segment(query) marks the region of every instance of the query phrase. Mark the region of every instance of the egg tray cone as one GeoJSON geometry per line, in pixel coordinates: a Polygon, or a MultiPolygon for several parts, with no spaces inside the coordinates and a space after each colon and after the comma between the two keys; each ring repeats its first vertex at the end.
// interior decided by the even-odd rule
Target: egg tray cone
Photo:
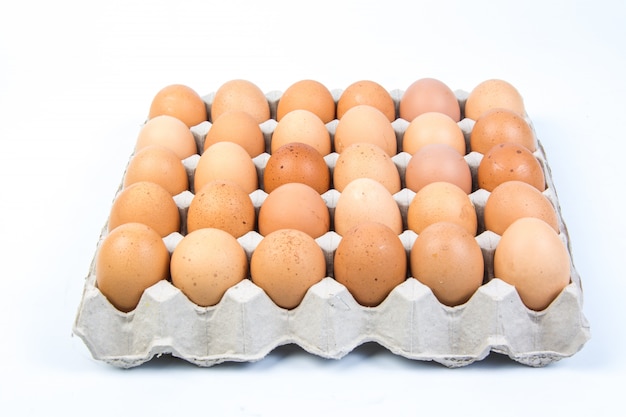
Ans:
{"type": "MultiPolygon", "coordinates": [[[[487,280],[464,305],[453,307],[442,305],[428,287],[411,277],[395,288],[381,304],[375,307],[360,306],[344,286],[329,276],[310,288],[299,306],[291,310],[280,308],[253,281],[245,280],[229,289],[217,306],[198,307],[168,281],[161,281],[146,290],[136,308],[128,313],[119,312],[97,289],[95,273],[95,254],[87,276],[73,331],[84,342],[94,359],[122,368],[139,366],[157,356],[169,354],[202,367],[209,367],[224,362],[248,362],[260,360],[280,345],[295,344],[312,354],[329,359],[340,359],[363,343],[376,342],[394,354],[415,360],[436,362],[451,368],[465,366],[483,359],[492,352],[506,355],[516,362],[537,368],[576,354],[590,338],[590,326],[583,313],[583,293],[580,277],[572,261],[570,283],[546,310],[539,312],[529,310],[521,301],[514,287],[493,276],[493,255],[500,236],[483,228],[482,215],[489,192],[479,189],[470,194],[479,218],[479,233],[476,238],[485,259],[487,280]]],[[[547,186],[545,193],[557,210],[561,238],[572,256],[572,249],[543,147],[538,140],[536,156],[544,168],[547,186]]],[[[332,230],[316,240],[325,254],[328,271],[332,271],[333,256],[341,237],[332,230]]],[[[254,230],[238,239],[249,258],[263,236],[254,230]]],[[[405,187],[394,195],[405,221],[409,203],[415,193],[405,187]]],[[[184,223],[193,192],[186,191],[174,197],[184,223]]],[[[192,128],[199,150],[210,125],[208,121],[192,128]]],[[[408,255],[417,235],[406,228],[400,237],[408,255]]],[[[339,193],[334,189],[322,195],[332,216],[339,193]]],[[[393,158],[403,178],[410,155],[401,152],[393,158]]],[[[163,238],[171,253],[183,236],[183,230],[163,238]]],[[[482,154],[471,152],[465,156],[474,177],[482,154]]],[[[393,124],[399,145],[408,122],[398,118],[393,124]]],[[[250,194],[257,211],[267,195],[262,189],[250,194]]],[[[261,125],[268,145],[276,120],[269,120],[261,125]]],[[[183,160],[191,180],[199,154],[183,160]]],[[[280,91],[266,94],[274,118],[280,91]]],[[[260,178],[269,155],[265,153],[254,159],[260,178]]],[[[464,118],[459,123],[468,141],[474,121],[464,118]]],[[[402,95],[401,89],[390,92],[397,106],[402,95]]],[[[337,154],[331,154],[325,158],[332,171],[337,154]]],[[[462,107],[467,93],[457,90],[456,95],[462,107]]],[[[106,223],[96,247],[96,253],[107,232],[106,223]]],[[[332,137],[336,125],[334,121],[326,124],[332,137]]],[[[209,110],[212,94],[204,97],[209,110]]],[[[333,95],[338,98],[342,90],[334,90],[333,95]]]]}

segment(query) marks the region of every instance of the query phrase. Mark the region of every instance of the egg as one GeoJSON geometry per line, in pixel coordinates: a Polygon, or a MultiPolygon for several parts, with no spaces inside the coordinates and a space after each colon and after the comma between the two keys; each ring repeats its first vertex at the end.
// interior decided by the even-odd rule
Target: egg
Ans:
{"type": "Polygon", "coordinates": [[[411,122],[416,117],[423,113],[430,112],[440,112],[446,114],[456,122],[460,121],[461,112],[459,103],[454,93],[446,84],[439,80],[432,78],[422,78],[412,83],[404,92],[400,100],[399,107],[399,116],[407,121],[411,122]]]}
{"type": "Polygon", "coordinates": [[[388,119],[391,123],[395,120],[396,116],[395,104],[389,92],[379,84],[370,80],[362,80],[350,84],[341,94],[337,102],[337,118],[341,119],[347,110],[357,105],[363,104],[373,106],[382,112],[388,119]]]}
{"type": "Polygon", "coordinates": [[[190,129],[180,120],[172,116],[162,115],[153,118],[147,121],[140,130],[136,142],[135,151],[151,145],[158,145],[166,147],[170,149],[182,160],[190,156],[198,153],[197,146],[193,135],[190,129]]]}
{"type": "Polygon", "coordinates": [[[124,175],[123,187],[127,187],[131,184],[142,181],[148,181],[156,183],[162,186],[173,196],[187,190],[189,186],[189,181],[186,169],[182,162],[173,151],[165,147],[156,145],[153,145],[142,148],[133,155],[129,162],[124,175]]]}
{"type": "Polygon", "coordinates": [[[218,179],[208,182],[195,194],[190,203],[187,214],[187,233],[203,228],[217,228],[225,231],[238,238],[253,230],[255,226],[256,214],[254,206],[249,194],[244,191],[239,184],[231,181],[218,179]]]}
{"type": "Polygon", "coordinates": [[[480,163],[477,170],[477,181],[479,187],[488,191],[492,191],[500,184],[507,181],[516,180],[526,182],[541,191],[546,189],[545,175],[542,166],[532,153],[528,149],[521,145],[514,143],[503,143],[494,146],[485,154],[480,163]]]}
{"type": "Polygon", "coordinates": [[[177,206],[170,192],[158,184],[146,181],[141,181],[130,185],[119,192],[115,198],[111,208],[108,223],[108,230],[110,231],[122,224],[136,222],[145,224],[153,229],[162,237],[180,231],[180,214],[177,206]]]}
{"type": "Polygon", "coordinates": [[[333,172],[333,186],[337,191],[342,192],[347,185],[355,179],[365,177],[373,179],[381,183],[393,195],[401,190],[401,178],[397,167],[389,155],[381,148],[375,144],[362,142],[357,142],[345,148],[338,157],[335,164],[333,172]]]}
{"type": "Polygon", "coordinates": [[[405,180],[407,188],[416,192],[429,183],[441,181],[451,182],[459,187],[467,194],[471,193],[472,189],[472,176],[470,168],[467,162],[462,155],[449,145],[445,144],[430,144],[423,147],[411,156],[407,164],[405,172],[405,180]]]}
{"type": "Polygon", "coordinates": [[[176,246],[171,256],[170,271],[172,283],[177,288],[192,302],[201,307],[207,307],[217,305],[228,289],[247,278],[248,272],[248,259],[246,253],[235,237],[223,230],[212,228],[203,228],[187,234],[176,246]]]}
{"type": "Polygon", "coordinates": [[[437,112],[427,112],[421,114],[413,119],[407,127],[404,133],[402,141],[402,151],[413,154],[422,147],[428,144],[437,143],[442,143],[450,145],[462,155],[466,155],[466,143],[463,131],[455,121],[446,114],[437,112]]]}
{"type": "Polygon", "coordinates": [[[350,229],[360,223],[368,221],[374,221],[379,222],[390,228],[397,235],[401,234],[403,230],[402,216],[398,205],[389,191],[379,182],[373,179],[364,177],[355,179],[346,186],[341,193],[337,201],[334,213],[334,231],[338,234],[343,236],[350,229]]]}
{"type": "Polygon", "coordinates": [[[486,229],[500,235],[517,219],[525,217],[535,217],[543,220],[553,228],[556,232],[560,234],[557,213],[555,208],[547,197],[536,188],[526,182],[513,180],[505,182],[495,187],[488,197],[484,207],[484,221],[486,229]]]}
{"type": "Polygon", "coordinates": [[[232,142],[217,142],[206,149],[199,159],[194,174],[194,190],[199,190],[207,183],[216,179],[229,180],[239,184],[247,194],[254,192],[258,187],[258,176],[256,168],[249,154],[242,146],[232,142]]]}
{"type": "Polygon", "coordinates": [[[338,122],[335,130],[334,139],[334,147],[336,152],[340,153],[346,148],[355,143],[363,142],[375,144],[381,148],[391,157],[395,156],[397,152],[397,140],[395,132],[391,123],[383,113],[376,108],[369,105],[358,105],[349,109],[338,122]]]}
{"type": "Polygon", "coordinates": [[[199,124],[207,120],[207,111],[205,103],[195,90],[188,86],[180,84],[173,84],[163,88],[156,94],[151,103],[149,112],[148,119],[152,119],[158,116],[165,115],[172,116],[182,121],[188,128],[199,124]]]}
{"type": "Polygon", "coordinates": [[[535,218],[527,217],[516,220],[505,230],[495,250],[494,257],[494,272],[495,276],[515,287],[523,303],[531,310],[544,311],[570,282],[570,266],[571,262],[568,250],[555,231],[545,221],[535,218]]]}
{"type": "Polygon", "coordinates": [[[230,111],[243,111],[251,115],[258,124],[262,123],[270,119],[270,107],[267,98],[261,89],[255,84],[250,81],[241,79],[233,79],[222,84],[214,94],[210,109],[211,121],[214,124],[221,115],[230,111]]]}
{"type": "Polygon", "coordinates": [[[463,227],[457,224],[449,222],[437,222],[426,227],[417,237],[410,251],[410,269],[413,277],[431,289],[434,295],[442,304],[452,307],[466,303],[482,284],[484,276],[484,262],[481,249],[474,237],[463,227]]]}
{"type": "Polygon", "coordinates": [[[277,187],[267,195],[260,208],[258,218],[258,228],[261,235],[265,236],[278,229],[296,229],[304,232],[314,238],[318,238],[330,230],[330,214],[325,202],[316,190],[303,183],[287,183],[277,187]]]}
{"type": "Polygon", "coordinates": [[[407,220],[408,228],[419,235],[423,230],[431,224],[443,221],[451,222],[460,225],[472,236],[476,235],[478,222],[475,207],[467,193],[456,185],[448,182],[433,182],[422,187],[415,195],[410,202],[407,213],[407,220]]]}
{"type": "Polygon", "coordinates": [[[98,249],[95,262],[96,285],[100,291],[117,310],[124,312],[130,312],[136,308],[145,290],[160,281],[165,280],[169,277],[169,269],[170,255],[159,233],[147,225],[135,222],[123,224],[115,228],[104,237],[98,249]]]}
{"type": "Polygon", "coordinates": [[[277,112],[276,119],[279,123],[284,116],[294,110],[301,109],[310,111],[318,116],[322,121],[325,124],[335,119],[336,109],[336,105],[333,96],[326,86],[319,82],[314,80],[305,79],[296,82],[290,85],[282,94],[277,105],[277,112]]]}
{"type": "Polygon", "coordinates": [[[277,306],[286,309],[294,309],[301,303],[310,288],[321,281],[326,275],[326,265],[324,253],[320,247],[312,237],[302,231],[290,229],[281,229],[269,234],[262,239],[252,253],[250,263],[250,272],[252,282],[262,289],[277,306]]]}
{"type": "Polygon", "coordinates": [[[264,192],[270,193],[279,186],[287,183],[294,182],[302,183],[308,185],[314,189],[321,195],[330,189],[330,170],[323,156],[313,147],[304,143],[294,142],[288,143],[280,147],[270,155],[263,172],[263,176],[264,192]]]}
{"type": "Polygon", "coordinates": [[[338,245],[334,255],[333,267],[335,280],[345,286],[358,303],[364,306],[371,307],[377,306],[385,300],[393,289],[405,281],[407,274],[407,255],[404,246],[396,233],[388,227],[380,223],[374,222],[363,222],[349,229],[343,236],[338,245]]]}
{"type": "Polygon", "coordinates": [[[265,151],[265,141],[263,133],[260,126],[254,118],[249,113],[238,110],[234,110],[222,114],[210,127],[205,137],[203,148],[204,151],[210,146],[218,142],[227,141],[237,143],[247,151],[251,158],[256,157],[265,151]]]}
{"type": "Polygon", "coordinates": [[[304,143],[309,145],[316,149],[322,156],[328,155],[331,151],[331,139],[330,134],[322,120],[314,113],[308,110],[302,109],[296,109],[284,115],[275,127],[271,137],[271,153],[274,153],[277,149],[286,144],[296,142],[304,143]]]}
{"type": "Polygon", "coordinates": [[[486,112],[477,119],[472,129],[470,136],[470,150],[484,154],[497,144],[510,142],[519,144],[525,147],[532,152],[536,151],[535,136],[531,126],[524,118],[515,112],[505,109],[496,108],[486,112]]]}
{"type": "Polygon", "coordinates": [[[476,85],[468,95],[465,105],[465,117],[476,121],[486,112],[495,108],[503,108],[513,111],[522,116],[526,115],[523,99],[520,93],[513,85],[506,81],[498,79],[488,79],[476,85]]]}

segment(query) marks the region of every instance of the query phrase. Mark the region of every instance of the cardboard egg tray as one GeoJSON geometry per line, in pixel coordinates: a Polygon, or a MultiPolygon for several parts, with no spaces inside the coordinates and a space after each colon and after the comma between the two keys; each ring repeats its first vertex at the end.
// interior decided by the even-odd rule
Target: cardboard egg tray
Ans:
{"type": "MultiPolygon", "coordinates": [[[[90,267],[73,330],[83,341],[95,359],[123,368],[138,366],[156,356],[170,354],[202,367],[208,367],[227,361],[259,361],[279,345],[296,344],[306,351],[324,358],[340,359],[365,342],[377,342],[394,354],[415,360],[434,361],[449,367],[461,367],[483,359],[491,352],[507,355],[513,360],[534,367],[543,366],[577,353],[590,337],[589,325],[582,311],[583,293],[579,275],[572,262],[570,283],[546,310],[539,312],[528,310],[513,287],[493,275],[493,255],[500,236],[483,228],[483,209],[489,194],[475,185],[470,197],[476,208],[479,223],[477,239],[485,260],[486,281],[466,304],[455,307],[442,306],[428,287],[411,277],[394,289],[383,303],[376,307],[364,307],[358,304],[345,287],[329,276],[311,288],[300,305],[291,311],[277,307],[263,291],[248,279],[229,289],[219,304],[211,307],[198,307],[168,281],[161,281],[146,290],[136,309],[128,313],[117,311],[96,287],[95,255],[90,267]]],[[[408,254],[417,235],[406,228],[406,216],[409,204],[415,193],[404,187],[404,172],[411,155],[400,151],[393,159],[400,172],[404,188],[394,195],[403,215],[405,230],[400,236],[408,254]]],[[[557,209],[561,238],[571,254],[571,246],[542,144],[537,140],[536,156],[544,168],[547,184],[545,194],[557,209]]],[[[185,233],[186,213],[193,196],[192,191],[186,191],[174,197],[181,215],[182,231],[163,238],[171,253],[185,233]]],[[[333,253],[342,237],[331,231],[316,240],[325,253],[328,272],[332,274],[333,253]]],[[[266,94],[273,118],[261,124],[268,150],[272,132],[277,123],[274,118],[281,92],[273,91],[266,94]]],[[[249,257],[263,237],[255,230],[238,239],[249,257]]],[[[209,121],[191,128],[199,149],[203,149],[204,138],[211,125],[209,121]]],[[[332,226],[334,208],[340,193],[332,189],[322,195],[329,209],[332,226]]],[[[409,123],[401,118],[393,122],[400,150],[404,131],[409,123]]],[[[482,155],[471,151],[465,156],[474,177],[482,155]]],[[[183,161],[193,185],[194,170],[200,155],[193,155],[183,161]]],[[[263,171],[270,154],[264,153],[254,159],[261,185],[263,171]]],[[[257,212],[267,194],[260,189],[250,194],[257,212]]],[[[468,142],[474,121],[464,118],[459,123],[468,142]]],[[[403,91],[394,89],[391,93],[397,108],[403,91]]],[[[457,90],[456,95],[463,110],[467,93],[457,90]]],[[[338,155],[333,153],[325,158],[332,171],[338,155]]],[[[337,123],[336,119],[326,125],[332,137],[337,123]]],[[[210,110],[213,94],[202,97],[210,110]]],[[[96,251],[108,231],[105,223],[96,251]]],[[[336,101],[342,90],[332,90],[336,101]]]]}

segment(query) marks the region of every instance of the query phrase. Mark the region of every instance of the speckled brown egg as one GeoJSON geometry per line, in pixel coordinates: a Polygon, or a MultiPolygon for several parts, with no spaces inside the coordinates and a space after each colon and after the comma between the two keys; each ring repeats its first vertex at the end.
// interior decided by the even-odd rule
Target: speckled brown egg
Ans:
{"type": "Polygon", "coordinates": [[[499,185],[506,181],[517,180],[525,182],[533,186],[542,192],[546,189],[545,176],[541,164],[527,148],[521,145],[514,143],[503,143],[494,146],[485,154],[480,163],[477,170],[477,178],[478,186],[488,191],[492,191],[499,185]]]}
{"type": "Polygon", "coordinates": [[[249,113],[238,110],[234,110],[222,114],[211,126],[206,135],[203,147],[203,151],[215,143],[224,141],[233,142],[238,144],[244,148],[252,158],[256,157],[265,151],[265,141],[263,133],[260,126],[254,118],[249,113]]]}
{"type": "Polygon", "coordinates": [[[478,118],[472,129],[470,136],[470,150],[485,154],[490,149],[494,146],[501,143],[517,143],[525,147],[532,152],[536,151],[536,146],[534,133],[528,122],[520,115],[510,110],[497,108],[488,111],[478,118]]]}
{"type": "Polygon", "coordinates": [[[295,142],[285,144],[272,153],[267,162],[263,174],[264,191],[270,193],[279,186],[287,183],[296,182],[308,185],[314,189],[321,195],[330,189],[330,170],[323,156],[313,147],[304,143],[295,142]]]}
{"type": "Polygon", "coordinates": [[[222,84],[215,93],[211,105],[210,116],[211,114],[211,122],[215,123],[220,116],[225,113],[236,110],[246,112],[251,115],[258,124],[262,123],[270,118],[270,109],[268,100],[261,89],[255,84],[250,81],[241,79],[233,79],[222,84]]]}
{"type": "Polygon", "coordinates": [[[341,119],[347,110],[357,105],[369,105],[374,107],[381,111],[388,119],[391,123],[395,120],[396,116],[395,104],[389,92],[379,84],[370,80],[362,80],[350,84],[341,94],[337,102],[337,118],[341,119]]]}
{"type": "Polygon", "coordinates": [[[426,185],[433,182],[444,181],[453,183],[459,187],[468,194],[472,192],[472,177],[469,165],[462,155],[449,145],[445,144],[430,144],[423,147],[412,155],[406,167],[405,176],[406,187],[416,192],[426,185]]]}
{"type": "Polygon", "coordinates": [[[373,179],[381,183],[393,195],[401,190],[401,178],[397,167],[392,159],[383,149],[376,145],[371,143],[360,142],[350,145],[343,150],[336,161],[333,172],[333,182],[334,188],[341,193],[347,185],[355,179],[364,177],[373,179]]]}
{"type": "Polygon", "coordinates": [[[317,150],[323,156],[328,155],[331,151],[331,139],[330,134],[322,120],[314,113],[305,109],[296,109],[284,115],[275,127],[272,133],[270,148],[272,153],[285,144],[297,142],[308,144],[317,150]]]}
{"type": "Polygon", "coordinates": [[[405,281],[407,274],[407,255],[404,246],[396,233],[388,227],[380,223],[374,222],[363,222],[353,227],[342,236],[334,255],[334,278],[340,283],[345,286],[358,303],[364,306],[373,307],[382,303],[393,289],[405,281]]]}
{"type": "Polygon", "coordinates": [[[369,105],[357,105],[348,110],[337,124],[334,137],[334,148],[336,152],[341,153],[344,149],[353,144],[362,142],[375,144],[381,148],[391,157],[395,156],[397,152],[397,140],[395,132],[391,123],[383,113],[376,108],[369,105]]]}
{"type": "Polygon", "coordinates": [[[170,255],[160,235],[152,228],[144,224],[131,222],[123,224],[113,229],[102,241],[97,251],[95,266],[96,284],[101,293],[107,298],[115,308],[123,312],[130,312],[136,308],[145,290],[162,280],[166,280],[169,276],[169,269],[170,255]]]}
{"type": "Polygon", "coordinates": [[[411,84],[404,92],[399,105],[399,116],[409,122],[422,113],[431,112],[440,112],[445,114],[452,118],[455,122],[459,122],[461,114],[459,103],[454,93],[446,84],[439,80],[432,78],[422,78],[411,84]]]}
{"type": "Polygon", "coordinates": [[[203,186],[209,182],[217,179],[233,181],[242,187],[246,193],[251,193],[258,188],[258,176],[256,168],[252,159],[246,150],[239,144],[232,142],[217,142],[206,149],[199,159],[194,174],[194,190],[200,190],[203,186]]]}
{"type": "Polygon", "coordinates": [[[130,160],[124,176],[123,187],[126,187],[134,183],[142,181],[148,181],[156,183],[162,186],[173,196],[178,194],[188,189],[189,185],[189,181],[187,172],[182,162],[173,151],[165,147],[156,145],[145,147],[135,153],[130,160]]]}
{"type": "Polygon", "coordinates": [[[280,122],[285,115],[294,110],[301,109],[310,111],[318,116],[322,121],[325,124],[335,119],[336,109],[336,105],[333,96],[326,86],[318,81],[306,79],[298,81],[290,85],[282,94],[277,105],[277,121],[280,122]]]}
{"type": "Polygon", "coordinates": [[[151,103],[148,118],[149,120],[161,115],[167,115],[175,117],[185,123],[188,128],[199,124],[207,120],[207,115],[206,104],[196,91],[189,86],[178,84],[173,84],[163,88],[156,94],[151,103]]]}
{"type": "Polygon", "coordinates": [[[466,143],[464,133],[456,122],[446,114],[438,112],[427,112],[421,114],[412,120],[407,127],[404,133],[402,141],[402,151],[413,154],[426,145],[436,143],[441,143],[450,145],[462,155],[466,155],[466,143]]]}
{"type": "Polygon", "coordinates": [[[166,115],[161,115],[147,121],[140,130],[136,141],[135,152],[145,147],[153,145],[158,145],[166,147],[174,151],[181,160],[198,153],[197,146],[193,135],[188,127],[180,120],[172,116],[166,115]]]}
{"type": "Polygon", "coordinates": [[[465,117],[474,120],[478,120],[483,114],[492,109],[497,108],[502,108],[511,110],[522,116],[526,115],[523,99],[520,93],[513,85],[506,81],[498,79],[489,79],[478,84],[469,94],[466,100],[465,107],[465,117]]]}

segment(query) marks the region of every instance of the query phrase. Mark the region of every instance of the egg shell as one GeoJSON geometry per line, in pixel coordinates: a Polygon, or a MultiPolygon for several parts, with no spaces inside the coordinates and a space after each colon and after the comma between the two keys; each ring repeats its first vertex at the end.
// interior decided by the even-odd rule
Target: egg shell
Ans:
{"type": "Polygon", "coordinates": [[[270,193],[279,186],[287,183],[294,182],[303,183],[311,187],[321,194],[329,190],[330,186],[330,170],[323,156],[313,147],[304,143],[294,142],[285,144],[274,151],[268,159],[264,168],[263,177],[264,192],[270,193]]]}
{"type": "Polygon", "coordinates": [[[525,147],[531,152],[536,152],[536,141],[533,129],[524,117],[513,111],[506,109],[496,108],[487,111],[478,118],[472,129],[470,137],[470,149],[484,154],[497,144],[510,142],[519,144],[525,147]]]}
{"type": "Polygon", "coordinates": [[[402,150],[411,154],[413,154],[426,145],[436,143],[448,144],[456,150],[462,155],[466,155],[466,142],[463,132],[457,123],[449,116],[443,113],[437,112],[427,112],[419,115],[410,122],[403,135],[402,150]]]}
{"type": "Polygon", "coordinates": [[[274,128],[271,139],[271,153],[274,153],[280,147],[289,143],[298,142],[307,144],[313,147],[323,156],[328,155],[331,151],[331,139],[330,134],[322,120],[314,113],[305,109],[296,109],[284,115],[274,128]]]}
{"type": "Polygon", "coordinates": [[[255,84],[248,80],[240,79],[233,79],[222,84],[215,93],[211,101],[210,111],[211,121],[213,124],[223,114],[233,110],[243,111],[249,113],[259,124],[264,122],[270,118],[270,108],[266,97],[262,90],[255,84]]]}
{"type": "Polygon", "coordinates": [[[188,127],[194,126],[208,119],[206,105],[198,93],[190,87],[182,84],[172,84],[158,91],[151,103],[149,111],[148,119],[152,119],[158,116],[165,115],[172,116],[182,121],[188,127]]]}
{"type": "Polygon", "coordinates": [[[432,78],[422,78],[412,83],[404,92],[399,104],[399,116],[404,119],[410,122],[416,117],[423,113],[430,112],[440,112],[446,114],[456,122],[460,121],[461,117],[460,105],[454,93],[446,84],[439,80],[432,78]]]}
{"type": "Polygon", "coordinates": [[[173,196],[181,193],[189,188],[189,184],[188,175],[185,167],[177,155],[171,150],[163,146],[156,145],[153,145],[142,148],[133,155],[128,164],[125,172],[123,186],[126,187],[134,183],[142,181],[147,181],[156,183],[162,186],[173,196]]]}
{"type": "Polygon", "coordinates": [[[526,116],[525,108],[522,96],[516,88],[510,83],[504,80],[496,79],[490,79],[482,82],[475,86],[469,94],[466,100],[464,109],[466,117],[477,121],[483,114],[492,109],[499,108],[503,108],[513,111],[522,116],[526,116]]]}
{"type": "Polygon", "coordinates": [[[250,193],[257,189],[259,183],[257,170],[252,159],[248,153],[242,146],[232,142],[217,142],[206,149],[200,158],[195,169],[194,178],[194,190],[199,190],[206,184],[211,181],[219,179],[233,181],[243,188],[246,193],[250,193]]]}
{"type": "Polygon", "coordinates": [[[458,186],[467,194],[472,193],[472,175],[470,167],[464,157],[453,148],[446,144],[430,144],[423,147],[411,156],[406,168],[405,177],[406,186],[413,191],[417,192],[426,185],[435,182],[443,181],[450,182],[458,186]]]}
{"type": "Polygon", "coordinates": [[[355,143],[365,142],[375,144],[384,150],[390,157],[396,155],[397,151],[397,139],[392,125],[383,113],[376,108],[369,105],[357,105],[348,110],[337,124],[334,136],[334,148],[337,153],[341,153],[345,148],[355,143]]]}
{"type": "Polygon", "coordinates": [[[365,177],[373,179],[381,183],[391,194],[395,194],[401,190],[401,178],[397,167],[394,161],[382,148],[375,144],[363,142],[357,142],[345,148],[338,157],[334,164],[333,177],[333,186],[337,191],[342,192],[347,185],[355,179],[365,177]]]}
{"type": "Polygon", "coordinates": [[[233,110],[222,114],[219,118],[213,122],[205,138],[203,146],[203,150],[218,142],[227,141],[237,143],[247,151],[251,158],[256,157],[265,151],[265,140],[260,126],[253,116],[244,111],[238,110],[233,110]]]}
{"type": "Polygon", "coordinates": [[[346,88],[341,94],[337,102],[337,118],[341,119],[347,110],[357,105],[369,105],[379,109],[392,123],[396,118],[396,107],[393,99],[390,93],[379,84],[370,80],[362,80],[353,83],[346,88]]]}
{"type": "Polygon", "coordinates": [[[492,191],[499,185],[506,181],[517,180],[526,182],[541,191],[546,189],[545,173],[541,164],[535,156],[524,146],[514,143],[501,143],[491,148],[483,157],[478,167],[476,176],[479,187],[488,191],[492,191]]]}
{"type": "Polygon", "coordinates": [[[175,117],[166,115],[157,116],[147,121],[142,127],[136,140],[135,151],[151,145],[159,145],[164,146],[174,151],[181,160],[186,158],[198,152],[194,137],[187,125],[175,117]]]}
{"type": "Polygon", "coordinates": [[[336,114],[336,105],[335,100],[328,88],[318,81],[314,80],[306,79],[295,82],[285,90],[281,96],[277,106],[277,112],[276,119],[279,123],[285,115],[294,110],[302,109],[310,111],[318,116],[324,124],[328,123],[334,119],[336,114]]]}

